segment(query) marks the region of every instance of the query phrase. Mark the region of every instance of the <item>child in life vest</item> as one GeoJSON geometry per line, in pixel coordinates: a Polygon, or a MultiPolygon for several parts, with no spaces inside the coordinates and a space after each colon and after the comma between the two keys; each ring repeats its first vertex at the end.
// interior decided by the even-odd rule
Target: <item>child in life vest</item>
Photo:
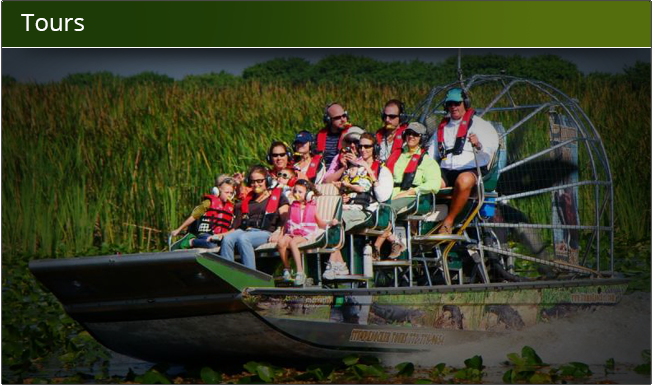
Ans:
{"type": "Polygon", "coordinates": [[[281,170],[277,173],[276,177],[277,183],[277,187],[281,187],[283,193],[287,198],[290,202],[292,200],[292,196],[291,191],[293,183],[290,182],[294,182],[297,176],[293,168],[289,167],[281,170]]]}
{"type": "MultiPolygon", "coordinates": [[[[284,266],[284,270],[283,277],[285,281],[291,281],[291,270],[287,254],[288,249],[290,249],[297,269],[294,281],[294,285],[301,286],[305,283],[305,277],[299,245],[307,241],[320,233],[321,229],[325,229],[328,225],[318,214],[316,204],[312,197],[319,195],[312,183],[306,180],[302,179],[296,182],[292,190],[294,200],[289,209],[289,217],[283,229],[283,234],[277,243],[277,248],[284,266]]],[[[329,225],[335,226],[338,222],[335,218],[329,225]]]]}
{"type": "Polygon", "coordinates": [[[217,178],[216,186],[212,188],[212,193],[204,195],[201,204],[195,207],[192,213],[182,225],[171,232],[171,236],[176,236],[194,222],[198,223],[192,234],[190,233],[181,240],[180,248],[213,248],[219,246],[221,240],[224,235],[232,231],[231,226],[233,220],[234,208],[233,200],[234,200],[237,184],[234,179],[226,175],[222,175],[217,178]]]}
{"type": "Polygon", "coordinates": [[[358,195],[363,194],[370,193],[373,186],[373,181],[367,172],[366,168],[352,162],[348,162],[348,168],[341,178],[340,191],[342,195],[343,203],[351,205],[356,204],[363,204],[357,200],[358,195]]]}

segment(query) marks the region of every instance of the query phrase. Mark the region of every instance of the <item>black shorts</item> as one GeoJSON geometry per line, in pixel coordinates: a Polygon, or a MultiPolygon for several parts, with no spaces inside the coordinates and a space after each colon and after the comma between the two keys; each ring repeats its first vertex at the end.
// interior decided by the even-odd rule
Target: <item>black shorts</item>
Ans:
{"type": "MultiPolygon", "coordinates": [[[[442,178],[446,183],[446,187],[450,187],[454,186],[455,181],[460,174],[467,172],[471,172],[477,176],[477,168],[470,168],[457,170],[447,169],[442,168],[441,171],[442,178]]],[[[481,167],[481,172],[483,176],[487,174],[488,171],[486,167],[481,167]]]]}

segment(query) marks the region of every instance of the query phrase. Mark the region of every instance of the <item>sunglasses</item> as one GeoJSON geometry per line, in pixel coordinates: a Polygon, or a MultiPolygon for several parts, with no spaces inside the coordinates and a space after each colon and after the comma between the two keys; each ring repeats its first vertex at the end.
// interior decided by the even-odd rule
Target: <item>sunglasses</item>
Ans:
{"type": "Polygon", "coordinates": [[[409,136],[415,137],[419,137],[422,135],[413,131],[406,131],[406,135],[409,136]]]}
{"type": "Polygon", "coordinates": [[[287,179],[291,179],[291,175],[283,172],[279,172],[278,174],[277,172],[277,177],[281,177],[287,179]]]}
{"type": "Polygon", "coordinates": [[[445,103],[446,107],[457,106],[461,105],[463,103],[462,101],[458,102],[454,101],[449,101],[445,103]]]}
{"type": "Polygon", "coordinates": [[[383,114],[383,119],[384,119],[388,118],[393,120],[394,119],[398,118],[400,116],[396,114],[383,114]]]}
{"type": "Polygon", "coordinates": [[[370,149],[374,147],[374,145],[371,145],[361,144],[357,146],[361,149],[370,149]]]}
{"type": "Polygon", "coordinates": [[[343,115],[331,117],[329,118],[334,121],[335,120],[344,119],[348,119],[348,114],[344,113],[343,115]]]}
{"type": "Polygon", "coordinates": [[[254,179],[250,180],[250,183],[253,184],[257,184],[264,183],[265,181],[265,179],[254,179]]]}
{"type": "Polygon", "coordinates": [[[275,158],[279,157],[283,157],[287,155],[286,153],[271,153],[271,157],[275,158]]]}

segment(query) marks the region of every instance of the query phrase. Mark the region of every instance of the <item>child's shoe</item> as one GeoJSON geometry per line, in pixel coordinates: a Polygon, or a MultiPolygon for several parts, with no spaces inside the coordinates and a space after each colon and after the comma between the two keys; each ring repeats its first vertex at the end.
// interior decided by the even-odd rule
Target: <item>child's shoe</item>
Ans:
{"type": "Polygon", "coordinates": [[[306,278],[304,273],[303,272],[299,272],[295,274],[294,286],[303,286],[305,283],[306,278]]]}
{"type": "Polygon", "coordinates": [[[284,269],[282,277],[284,282],[291,282],[293,281],[292,276],[290,270],[286,269],[284,269]]]}
{"type": "Polygon", "coordinates": [[[333,280],[335,278],[335,274],[333,264],[330,262],[328,262],[325,270],[322,275],[323,279],[329,280],[333,280]]]}

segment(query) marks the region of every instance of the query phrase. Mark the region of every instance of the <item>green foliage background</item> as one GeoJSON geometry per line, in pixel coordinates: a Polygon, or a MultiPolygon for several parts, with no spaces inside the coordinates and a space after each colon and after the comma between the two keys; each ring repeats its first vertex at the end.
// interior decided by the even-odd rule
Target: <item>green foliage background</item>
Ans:
{"type": "MultiPolygon", "coordinates": [[[[241,78],[224,72],[189,76],[180,81],[152,72],[124,78],[109,73],[73,74],[54,84],[23,84],[10,77],[2,77],[2,174],[3,358],[17,374],[32,368],[51,352],[71,361],[71,352],[80,357],[103,358],[93,340],[79,338],[80,329],[64,314],[59,304],[35,282],[26,267],[29,259],[103,254],[164,249],[167,232],[178,225],[219,173],[240,171],[264,159],[265,152],[272,139],[290,140],[300,129],[319,130],[324,104],[337,99],[347,106],[353,122],[371,131],[378,128],[381,103],[391,98],[401,98],[410,106],[416,105],[433,85],[452,81],[456,64],[454,57],[439,64],[418,62],[380,62],[367,58],[336,54],[313,64],[298,58],[276,59],[247,68],[241,78]]],[[[573,64],[550,55],[530,58],[489,56],[463,58],[464,74],[505,72],[551,82],[578,99],[605,142],[614,177],[617,242],[616,253],[618,270],[649,277],[651,240],[651,131],[650,64],[638,63],[619,75],[597,74],[583,76],[573,64]]]]}

